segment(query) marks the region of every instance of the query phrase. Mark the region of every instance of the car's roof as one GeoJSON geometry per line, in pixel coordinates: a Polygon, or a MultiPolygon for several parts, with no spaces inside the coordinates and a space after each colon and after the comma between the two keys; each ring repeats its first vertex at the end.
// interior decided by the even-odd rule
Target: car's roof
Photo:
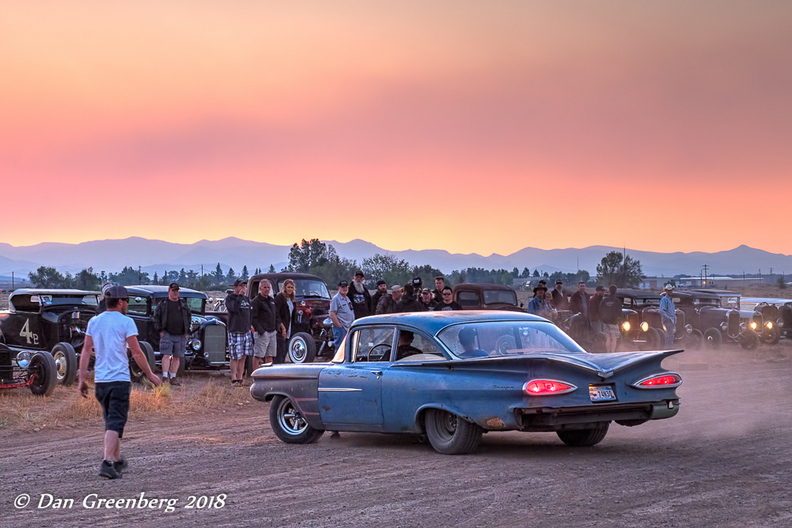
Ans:
{"type": "Polygon", "coordinates": [[[374,324],[396,324],[417,327],[434,334],[449,325],[467,323],[497,321],[531,321],[548,322],[541,317],[521,312],[490,310],[463,310],[459,311],[440,311],[418,312],[387,314],[370,316],[359,319],[354,322],[353,327],[374,324]]]}
{"type": "Polygon", "coordinates": [[[279,272],[275,273],[262,273],[254,275],[249,279],[249,282],[260,281],[261,279],[278,280],[292,279],[297,280],[301,279],[306,280],[315,280],[324,282],[322,278],[316,275],[306,273],[288,272],[279,272]]]}
{"type": "Polygon", "coordinates": [[[662,294],[647,290],[635,289],[617,289],[616,296],[618,297],[641,298],[649,298],[656,299],[661,297],[662,294]]]}
{"type": "Polygon", "coordinates": [[[19,295],[71,295],[75,296],[94,295],[98,295],[101,293],[97,291],[89,291],[74,289],[49,289],[43,288],[39,289],[33,288],[24,288],[22,289],[17,289],[9,295],[9,298],[19,295]]]}
{"type": "MultiPolygon", "coordinates": [[[[127,291],[130,295],[142,295],[156,297],[164,297],[168,295],[169,286],[159,285],[131,285],[125,287],[127,291]]],[[[192,289],[180,287],[180,296],[191,297],[207,297],[204,293],[192,289]]]]}
{"type": "Polygon", "coordinates": [[[720,295],[724,294],[732,296],[735,295],[741,295],[737,292],[729,290],[715,289],[693,289],[690,291],[705,293],[711,293],[716,295],[720,295]]]}
{"type": "Polygon", "coordinates": [[[500,284],[490,283],[462,283],[454,286],[453,288],[454,290],[465,289],[488,290],[503,290],[514,291],[514,289],[508,286],[500,284]]]}

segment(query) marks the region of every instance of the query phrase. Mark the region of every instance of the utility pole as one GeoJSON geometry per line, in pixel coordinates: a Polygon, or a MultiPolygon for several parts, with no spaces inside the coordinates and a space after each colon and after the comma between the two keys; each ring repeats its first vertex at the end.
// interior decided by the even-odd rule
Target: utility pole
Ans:
{"type": "Polygon", "coordinates": [[[141,284],[141,267],[139,264],[138,275],[138,284],[141,284]]]}
{"type": "Polygon", "coordinates": [[[706,285],[708,281],[708,270],[709,268],[707,264],[703,265],[704,280],[703,284],[706,285]]]}
{"type": "Polygon", "coordinates": [[[11,286],[11,290],[14,291],[15,287],[14,286],[15,277],[14,275],[14,271],[12,271],[11,274],[12,282],[11,286]]]}

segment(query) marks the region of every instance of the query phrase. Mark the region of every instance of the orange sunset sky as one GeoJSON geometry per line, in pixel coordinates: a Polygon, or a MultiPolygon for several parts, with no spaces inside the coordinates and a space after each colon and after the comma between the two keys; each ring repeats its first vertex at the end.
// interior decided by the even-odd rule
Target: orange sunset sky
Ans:
{"type": "Polygon", "coordinates": [[[0,14],[0,168],[3,209],[1,242],[19,245],[139,236],[183,243],[230,237],[287,245],[306,237],[345,241],[359,237],[389,250],[438,248],[461,253],[508,254],[527,246],[549,249],[606,245],[653,251],[719,251],[745,244],[777,253],[792,254],[792,1],[678,1],[644,2],[489,1],[312,2],[222,1],[5,0],[0,14]]]}

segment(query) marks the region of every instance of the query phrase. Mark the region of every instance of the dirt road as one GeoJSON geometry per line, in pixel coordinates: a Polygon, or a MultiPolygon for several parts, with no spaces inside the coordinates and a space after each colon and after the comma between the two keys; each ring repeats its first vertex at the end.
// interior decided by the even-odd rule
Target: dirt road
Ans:
{"type": "MultiPolygon", "coordinates": [[[[268,405],[250,400],[246,391],[235,394],[240,401],[227,409],[212,408],[175,417],[160,415],[131,420],[123,447],[131,465],[120,481],[103,481],[96,476],[101,455],[101,420],[93,419],[33,431],[20,424],[0,428],[0,526],[140,525],[287,526],[468,527],[491,526],[576,526],[580,527],[661,526],[792,526],[792,420],[788,419],[792,400],[792,346],[746,352],[733,346],[713,353],[689,352],[666,361],[684,376],[681,411],[677,417],[630,428],[613,425],[605,441],[592,448],[568,448],[552,433],[495,433],[486,435],[479,453],[466,456],[442,456],[410,437],[346,433],[334,440],[327,435],[311,446],[286,446],[273,436],[267,422],[268,405]],[[122,509],[96,508],[99,499],[137,499],[122,509]],[[174,499],[177,503],[155,503],[156,509],[141,509],[141,493],[148,507],[151,499],[174,499]],[[25,508],[14,508],[26,500],[22,494],[31,496],[25,508]],[[189,508],[205,502],[213,508],[189,508]]],[[[200,374],[185,381],[197,385],[205,382],[200,374]]]]}

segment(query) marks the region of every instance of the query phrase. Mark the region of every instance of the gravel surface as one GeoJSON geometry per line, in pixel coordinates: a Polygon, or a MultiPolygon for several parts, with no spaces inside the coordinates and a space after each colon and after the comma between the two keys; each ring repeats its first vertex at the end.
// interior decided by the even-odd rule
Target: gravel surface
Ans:
{"type": "MultiPolygon", "coordinates": [[[[470,456],[443,456],[412,437],[351,433],[333,439],[326,434],[314,445],[292,446],[279,442],[268,427],[268,404],[257,402],[173,417],[156,415],[130,421],[122,449],[131,464],[121,480],[105,481],[97,476],[102,444],[101,421],[91,420],[32,431],[20,424],[0,428],[0,526],[147,525],[277,526],[282,527],[337,526],[415,527],[544,526],[606,527],[663,526],[792,526],[792,424],[787,415],[792,402],[792,343],[748,352],[733,346],[709,353],[692,351],[668,359],[666,365],[684,375],[678,416],[632,428],[613,425],[604,442],[592,448],[568,448],[552,433],[494,433],[485,435],[480,451],[470,456]],[[117,509],[95,508],[97,499],[138,499],[136,507],[117,509]],[[172,510],[139,508],[141,493],[144,499],[173,499],[172,510]],[[31,496],[29,506],[15,509],[14,502],[22,493],[31,496]],[[202,495],[216,507],[194,508],[202,495]],[[64,501],[58,510],[56,499],[74,499],[73,506],[64,501]]],[[[200,385],[201,374],[185,379],[186,384],[200,385]]]]}

